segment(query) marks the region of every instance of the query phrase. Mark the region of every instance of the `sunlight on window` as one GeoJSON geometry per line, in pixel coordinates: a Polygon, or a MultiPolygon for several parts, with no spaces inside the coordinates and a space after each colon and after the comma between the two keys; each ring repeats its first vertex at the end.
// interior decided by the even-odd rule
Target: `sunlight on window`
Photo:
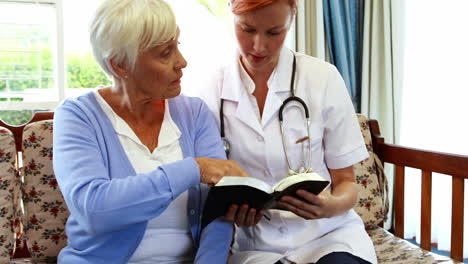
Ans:
{"type": "Polygon", "coordinates": [[[465,13],[468,9],[468,1],[462,0],[448,0],[442,5],[437,1],[413,0],[407,2],[407,28],[405,58],[405,70],[402,133],[401,137],[402,143],[416,147],[461,154],[468,155],[468,123],[466,119],[468,112],[468,83],[465,79],[468,75],[468,68],[465,64],[468,60],[468,35],[465,31],[468,27],[468,17],[465,13]]]}
{"type": "MultiPolygon", "coordinates": [[[[227,1],[209,0],[202,1],[196,0],[167,0],[174,10],[181,33],[180,38],[180,49],[188,63],[182,81],[183,93],[188,94],[194,94],[194,90],[199,89],[202,79],[207,74],[207,70],[226,60],[234,49],[230,31],[231,27],[227,5],[227,1]]],[[[94,0],[83,0],[81,1],[64,1],[65,33],[65,45],[68,87],[66,95],[71,96],[85,92],[87,88],[93,88],[101,84],[109,85],[109,81],[94,60],[89,42],[88,31],[89,22],[98,3],[94,0]]]]}
{"type": "MultiPolygon", "coordinates": [[[[16,115],[13,110],[53,109],[65,97],[77,96],[100,85],[110,85],[110,81],[95,61],[89,40],[88,27],[93,14],[100,2],[95,0],[65,1],[52,0],[47,4],[41,4],[34,0],[21,3],[0,1],[1,16],[0,23],[0,110],[9,110],[8,115],[16,115]],[[57,77],[59,73],[65,73],[66,85],[58,84],[57,77]],[[56,51],[63,36],[64,54],[56,51]],[[58,69],[57,62],[65,61],[65,69],[58,69]],[[18,104],[18,102],[29,102],[38,101],[37,105],[18,104]],[[63,35],[59,32],[63,24],[63,35]],[[60,15],[63,11],[63,22],[60,15]],[[11,106],[12,101],[16,107],[11,106]]],[[[219,65],[229,63],[233,58],[237,45],[233,35],[232,18],[226,0],[165,0],[173,7],[181,33],[180,38],[180,49],[188,63],[182,81],[182,93],[190,95],[197,95],[203,92],[202,84],[219,65]]],[[[286,46],[293,47],[294,32],[288,34],[286,46]]],[[[8,112],[0,113],[0,118],[8,112]]]]}
{"type": "Polygon", "coordinates": [[[178,24],[181,30],[180,41],[181,43],[180,48],[182,53],[188,62],[188,66],[184,71],[184,76],[182,80],[182,85],[183,93],[190,95],[195,95],[202,88],[203,79],[218,65],[230,60],[235,49],[235,43],[232,38],[232,27],[227,5],[227,1],[207,0],[203,1],[195,0],[169,0],[176,14],[178,24]],[[201,4],[204,1],[205,5],[201,4]]]}
{"type": "Polygon", "coordinates": [[[100,85],[110,85],[110,81],[94,59],[89,39],[89,33],[88,28],[93,14],[100,1],[90,0],[82,0],[80,1],[64,1],[63,5],[64,11],[64,34],[65,56],[66,66],[67,86],[65,93],[65,97],[77,96],[89,90],[89,88],[94,88],[100,85]]]}
{"type": "Polygon", "coordinates": [[[0,17],[0,101],[5,102],[33,102],[45,97],[52,98],[56,94],[55,89],[55,79],[54,75],[55,67],[54,63],[55,51],[55,11],[53,6],[44,4],[7,3],[0,3],[0,9],[3,13],[0,17]],[[19,17],[18,14],[24,14],[19,17]]]}
{"type": "MultiPolygon", "coordinates": [[[[465,13],[468,9],[468,0],[445,0],[442,5],[440,1],[414,0],[407,1],[405,68],[401,131],[401,143],[408,146],[445,152],[468,155],[468,124],[467,120],[468,112],[468,83],[466,79],[468,75],[468,68],[465,64],[468,60],[468,35],[465,31],[468,27],[468,17],[465,13]]],[[[451,206],[451,180],[448,176],[433,174],[432,242],[438,244],[440,250],[450,250],[451,206]]],[[[405,236],[419,239],[420,215],[420,171],[407,169],[405,200],[405,236]]],[[[465,242],[465,257],[468,253],[468,246],[465,242]]],[[[468,218],[465,213],[465,227],[468,223],[468,218]]],[[[468,237],[465,229],[465,241],[468,237]]]]}

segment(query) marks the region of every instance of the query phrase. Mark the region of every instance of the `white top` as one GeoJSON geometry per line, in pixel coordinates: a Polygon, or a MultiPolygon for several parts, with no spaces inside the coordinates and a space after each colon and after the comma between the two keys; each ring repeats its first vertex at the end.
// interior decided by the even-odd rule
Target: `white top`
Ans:
{"type": "MultiPolygon", "coordinates": [[[[365,159],[368,155],[354,110],[343,80],[334,66],[313,57],[296,53],[296,76],[295,85],[296,95],[304,100],[310,110],[310,133],[312,150],[311,161],[301,149],[309,145],[294,144],[296,140],[307,135],[303,110],[293,103],[284,109],[284,134],[287,151],[293,169],[299,168],[302,160],[306,160],[306,167],[310,167],[327,180],[331,178],[327,168],[335,169],[347,167],[365,159]]],[[[279,109],[284,100],[290,96],[290,81],[292,69],[293,53],[284,47],[281,52],[278,64],[268,83],[269,88],[261,121],[257,117],[258,106],[252,102],[249,78],[243,71],[237,55],[231,64],[218,70],[209,84],[204,86],[203,97],[219,122],[220,97],[225,99],[224,107],[225,134],[231,145],[230,158],[236,160],[250,175],[273,185],[288,175],[288,166],[283,148],[278,117],[279,109]]],[[[263,218],[255,227],[243,228],[236,228],[236,238],[230,263],[273,263],[281,259],[301,263],[315,262],[324,255],[336,251],[344,251],[360,257],[372,263],[378,263],[372,243],[359,216],[352,209],[338,217],[315,220],[305,220],[288,211],[272,210],[266,211],[272,221],[263,218]]]]}
{"type": "MultiPolygon", "coordinates": [[[[147,227],[142,240],[129,261],[130,264],[175,263],[192,263],[195,255],[195,250],[190,230],[187,212],[187,206],[188,192],[185,191],[173,201],[165,211],[160,215],[148,221],[147,227]]],[[[158,147],[151,153],[148,148],[144,145],[124,120],[118,116],[96,90],[95,95],[99,104],[110,120],[116,131],[119,139],[136,173],[147,173],[156,169],[162,165],[174,162],[183,159],[182,150],[179,143],[181,133],[177,126],[173,121],[170,114],[168,103],[166,99],[164,117],[158,140],[158,147]]]]}

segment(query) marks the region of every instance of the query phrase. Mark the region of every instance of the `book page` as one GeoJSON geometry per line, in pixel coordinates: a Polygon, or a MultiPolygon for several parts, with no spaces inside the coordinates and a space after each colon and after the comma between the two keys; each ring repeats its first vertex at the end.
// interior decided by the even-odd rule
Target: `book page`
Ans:
{"type": "Polygon", "coordinates": [[[302,174],[298,174],[287,177],[277,183],[272,189],[279,192],[282,191],[288,187],[302,181],[326,181],[323,177],[316,173],[300,173],[302,174]]]}
{"type": "Polygon", "coordinates": [[[267,193],[272,193],[273,190],[271,186],[263,181],[255,178],[249,177],[229,176],[225,176],[215,185],[216,187],[221,186],[227,186],[244,185],[259,189],[267,193]]]}

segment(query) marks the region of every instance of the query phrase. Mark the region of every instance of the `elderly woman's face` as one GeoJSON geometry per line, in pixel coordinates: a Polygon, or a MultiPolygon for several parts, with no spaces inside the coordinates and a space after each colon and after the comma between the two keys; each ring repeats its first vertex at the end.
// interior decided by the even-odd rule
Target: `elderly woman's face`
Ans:
{"type": "Polygon", "coordinates": [[[242,61],[247,70],[259,71],[266,70],[271,70],[276,66],[282,46],[290,26],[292,12],[287,0],[281,0],[259,9],[240,15],[234,15],[235,34],[239,44],[240,53],[242,57],[242,61]]]}
{"type": "Polygon", "coordinates": [[[154,99],[163,99],[172,98],[180,94],[181,88],[182,69],[186,67],[187,63],[178,48],[178,41],[179,33],[178,31],[176,38],[162,45],[154,47],[141,53],[138,58],[136,63],[135,70],[131,75],[132,80],[135,82],[137,88],[146,95],[154,99]]]}

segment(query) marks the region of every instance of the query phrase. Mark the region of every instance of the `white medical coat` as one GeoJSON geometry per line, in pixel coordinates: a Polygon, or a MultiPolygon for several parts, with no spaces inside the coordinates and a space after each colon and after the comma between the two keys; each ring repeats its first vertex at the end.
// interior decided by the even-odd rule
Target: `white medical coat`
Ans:
{"type": "MultiPolygon", "coordinates": [[[[305,155],[306,165],[330,181],[329,169],[337,169],[350,166],[368,157],[354,109],[342,78],[334,66],[315,58],[302,54],[296,53],[295,95],[304,100],[310,110],[310,133],[312,148],[310,164],[307,150],[302,151],[303,145],[293,143],[298,139],[307,135],[302,108],[291,106],[285,108],[284,113],[285,138],[288,156],[293,169],[297,169],[305,155]]],[[[279,109],[283,101],[290,96],[290,82],[292,70],[293,54],[289,49],[283,48],[277,65],[268,82],[269,88],[261,121],[258,117],[258,108],[251,100],[252,96],[247,90],[241,77],[243,69],[239,62],[239,54],[233,59],[232,63],[219,69],[202,92],[203,98],[217,118],[219,124],[220,98],[224,99],[224,119],[225,135],[231,144],[230,159],[236,160],[247,173],[272,185],[288,175],[288,166],[283,148],[278,115],[279,109]]],[[[351,253],[373,263],[377,263],[375,252],[371,241],[359,216],[352,209],[342,215],[335,217],[316,220],[305,220],[288,211],[268,210],[269,221],[264,218],[254,227],[236,228],[236,236],[230,263],[273,263],[282,258],[298,263],[312,263],[329,253],[338,251],[351,253]]]]}

